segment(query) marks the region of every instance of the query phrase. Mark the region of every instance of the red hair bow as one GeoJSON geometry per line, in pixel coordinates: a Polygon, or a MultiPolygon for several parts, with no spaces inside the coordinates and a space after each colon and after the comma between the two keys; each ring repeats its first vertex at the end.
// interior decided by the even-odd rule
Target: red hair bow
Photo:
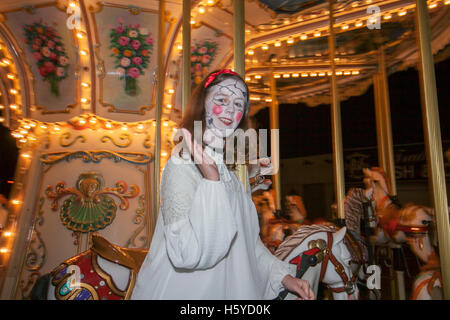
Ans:
{"type": "Polygon", "coordinates": [[[222,69],[222,70],[215,72],[210,75],[205,83],[205,86],[203,87],[207,88],[210,84],[219,74],[223,74],[223,73],[235,75],[239,77],[239,74],[238,74],[230,69],[222,69]]]}

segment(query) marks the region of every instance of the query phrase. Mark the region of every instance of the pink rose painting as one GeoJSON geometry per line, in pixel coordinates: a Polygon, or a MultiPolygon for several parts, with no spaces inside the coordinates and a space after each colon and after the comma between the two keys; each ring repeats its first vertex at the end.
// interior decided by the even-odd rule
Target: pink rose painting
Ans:
{"type": "Polygon", "coordinates": [[[50,85],[50,90],[53,95],[59,96],[59,82],[67,77],[67,70],[69,66],[68,61],[61,38],[54,28],[50,27],[41,21],[28,25],[24,25],[23,29],[25,33],[25,43],[27,43],[34,58],[40,74],[44,81],[47,81],[50,85]]]}
{"type": "Polygon", "coordinates": [[[144,32],[145,29],[140,28],[139,24],[130,24],[126,25],[123,18],[118,18],[119,23],[116,27],[110,26],[110,49],[113,51],[111,55],[115,61],[116,72],[120,80],[125,80],[125,93],[129,95],[134,96],[139,93],[139,89],[137,85],[138,78],[142,75],[149,64],[151,55],[153,48],[153,38],[151,37],[151,33],[144,32]]]}
{"type": "Polygon", "coordinates": [[[213,60],[216,54],[218,46],[216,42],[209,40],[205,40],[200,42],[196,42],[191,48],[191,75],[193,82],[193,86],[199,84],[206,75],[207,71],[213,60]]]}

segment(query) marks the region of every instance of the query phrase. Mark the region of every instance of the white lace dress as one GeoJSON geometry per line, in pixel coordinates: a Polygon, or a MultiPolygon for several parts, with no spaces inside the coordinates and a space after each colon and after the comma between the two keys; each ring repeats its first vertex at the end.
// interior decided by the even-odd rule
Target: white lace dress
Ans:
{"type": "Polygon", "coordinates": [[[188,300],[239,299],[274,299],[283,288],[281,282],[286,274],[295,275],[295,266],[280,260],[271,254],[260,240],[257,212],[251,197],[250,191],[246,192],[234,173],[229,171],[223,163],[223,157],[207,148],[206,150],[214,159],[218,166],[220,177],[219,181],[204,179],[199,170],[190,159],[186,160],[174,155],[168,161],[162,173],[161,184],[161,204],[156,226],[149,253],[141,267],[131,299],[184,299],[188,300]]]}

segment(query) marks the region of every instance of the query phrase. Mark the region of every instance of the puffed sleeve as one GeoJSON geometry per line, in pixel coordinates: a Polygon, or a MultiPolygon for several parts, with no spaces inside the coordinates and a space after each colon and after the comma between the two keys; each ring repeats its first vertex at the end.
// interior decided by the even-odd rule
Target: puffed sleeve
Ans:
{"type": "Polygon", "coordinates": [[[164,222],[164,230],[167,252],[172,263],[176,268],[195,269],[206,269],[215,265],[226,255],[237,232],[237,228],[231,208],[226,189],[222,181],[212,181],[195,175],[197,169],[193,163],[174,164],[170,159],[163,171],[161,182],[161,211],[164,222]]]}
{"type": "Polygon", "coordinates": [[[289,274],[295,277],[295,266],[291,265],[287,262],[281,260],[274,256],[264,245],[258,235],[256,246],[256,255],[258,262],[258,267],[264,269],[260,271],[264,274],[268,275],[268,282],[266,288],[265,295],[265,299],[275,299],[278,295],[284,288],[282,284],[282,281],[285,276],[289,274]]]}
{"type": "MultiPolygon", "coordinates": [[[[265,294],[265,299],[275,299],[278,295],[284,288],[282,284],[282,281],[285,276],[289,274],[295,277],[295,266],[293,267],[287,262],[281,260],[274,256],[266,246],[262,242],[258,231],[257,233],[255,249],[256,247],[256,255],[258,268],[260,268],[260,272],[268,276],[268,280],[266,289],[265,294]]],[[[248,181],[247,182],[247,193],[250,188],[248,181]]],[[[251,198],[251,190],[249,195],[251,198]]]]}

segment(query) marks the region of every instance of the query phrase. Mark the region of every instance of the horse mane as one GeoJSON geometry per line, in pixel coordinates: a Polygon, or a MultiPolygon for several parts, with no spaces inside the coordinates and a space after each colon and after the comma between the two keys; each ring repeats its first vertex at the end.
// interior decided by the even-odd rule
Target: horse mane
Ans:
{"type": "Polygon", "coordinates": [[[307,226],[302,226],[299,228],[290,236],[283,241],[274,254],[279,259],[283,260],[297,247],[309,236],[315,233],[322,232],[336,232],[336,229],[328,226],[318,225],[311,225],[307,226]]]}
{"type": "Polygon", "coordinates": [[[345,223],[348,230],[352,231],[360,235],[360,218],[362,214],[362,204],[365,200],[365,196],[364,189],[360,188],[351,188],[348,192],[344,200],[345,223]]]}

